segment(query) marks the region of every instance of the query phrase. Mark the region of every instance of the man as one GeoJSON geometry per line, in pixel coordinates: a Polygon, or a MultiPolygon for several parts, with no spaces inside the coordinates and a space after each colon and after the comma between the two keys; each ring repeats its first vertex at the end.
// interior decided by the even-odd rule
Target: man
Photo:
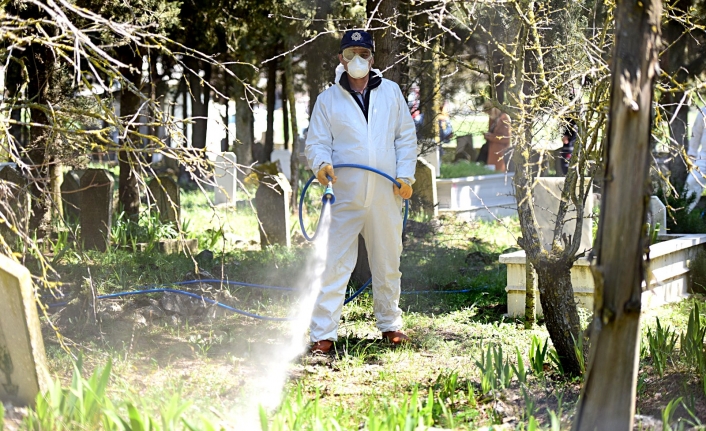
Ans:
{"type": "Polygon", "coordinates": [[[706,107],[700,108],[692,128],[692,136],[689,142],[687,154],[692,160],[693,164],[697,169],[690,170],[685,185],[684,196],[687,197],[691,194],[695,195],[694,201],[689,204],[688,212],[692,211],[698,203],[706,185],[706,147],[706,133],[704,133],[704,127],[706,120],[706,107]]]}
{"type": "Polygon", "coordinates": [[[357,241],[359,233],[363,235],[368,252],[373,281],[374,313],[383,338],[395,344],[408,342],[409,338],[400,331],[402,323],[399,305],[402,220],[401,213],[402,199],[411,198],[415,172],[417,146],[415,128],[405,100],[398,85],[382,77],[379,70],[372,69],[374,48],[372,38],[366,31],[346,31],[341,42],[335,85],[319,94],[312,113],[306,143],[306,154],[309,165],[322,185],[328,185],[329,177],[335,186],[336,201],[331,207],[331,220],[324,273],[321,277],[321,289],[314,306],[310,327],[311,351],[328,353],[337,339],[337,331],[348,281],[357,259],[357,241]],[[333,165],[344,163],[359,164],[375,168],[397,179],[402,187],[396,187],[387,179],[375,173],[355,168],[342,168],[334,170],[333,165]]]}

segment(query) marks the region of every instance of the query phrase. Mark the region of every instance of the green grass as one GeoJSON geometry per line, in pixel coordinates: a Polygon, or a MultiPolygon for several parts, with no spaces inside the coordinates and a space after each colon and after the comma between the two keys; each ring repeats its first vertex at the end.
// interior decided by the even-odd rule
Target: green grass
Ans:
{"type": "MultiPolygon", "coordinates": [[[[394,348],[382,342],[375,324],[372,295],[367,292],[343,308],[335,357],[297,357],[286,365],[283,402],[260,409],[250,402],[277,383],[257,380],[264,366],[282,358],[281,346],[296,334],[288,324],[255,320],[232,313],[214,318],[191,314],[175,322],[159,318],[140,325],[132,318],[135,309],[159,300],[160,295],[115,301],[126,311],[93,324],[85,312],[52,315],[73,355],[82,354],[83,366],[78,367],[45,321],[44,334],[50,369],[57,383],[26,421],[25,429],[138,429],[134,422],[160,430],[231,429],[248,414],[254,427],[270,430],[398,430],[429,426],[468,431],[501,423],[509,417],[512,429],[567,429],[580,390],[580,380],[566,380],[551,359],[552,346],[542,322],[526,331],[522,321],[506,317],[506,268],[498,263],[498,256],[515,246],[520,230],[516,217],[494,222],[465,222],[445,217],[429,222],[411,223],[405,239],[401,270],[403,292],[429,291],[433,293],[401,295],[404,329],[413,339],[412,345],[394,348]],[[494,407],[500,399],[508,411],[501,415],[494,407]],[[434,291],[470,290],[463,293],[434,293],[434,291]],[[476,364],[481,357],[485,374],[476,364]]],[[[89,295],[90,288],[104,294],[190,278],[197,266],[219,278],[279,286],[291,286],[304,277],[309,246],[259,248],[256,224],[252,210],[211,208],[206,197],[189,191],[182,196],[184,218],[190,220],[188,235],[199,237],[202,250],[211,230],[222,230],[225,246],[213,247],[213,259],[199,260],[187,255],[164,255],[156,251],[134,253],[115,247],[106,253],[84,252],[70,246],[55,262],[66,293],[89,295]]],[[[686,365],[680,347],[656,368],[649,348],[641,355],[641,393],[637,408],[646,415],[689,418],[685,409],[667,406],[669,401],[683,396],[682,403],[694,412],[706,405],[706,396],[695,390],[686,391],[670,383],[684,375],[686,388],[701,388],[706,377],[697,365],[686,365]],[[654,407],[655,393],[661,393],[663,402],[654,407]]],[[[227,288],[233,304],[249,312],[283,317],[301,300],[295,295],[232,286],[227,288]]],[[[691,300],[643,313],[643,346],[652,335],[656,353],[664,350],[662,340],[654,338],[656,317],[662,326],[684,334],[694,307],[691,300]]],[[[308,201],[310,233],[317,214],[315,194],[308,201]]],[[[590,316],[585,311],[581,315],[584,325],[590,316]]]]}
{"type": "Polygon", "coordinates": [[[484,165],[479,163],[461,160],[454,163],[448,164],[442,163],[440,170],[440,178],[446,179],[451,178],[460,178],[472,176],[489,175],[499,173],[495,171],[487,168],[484,165]]]}

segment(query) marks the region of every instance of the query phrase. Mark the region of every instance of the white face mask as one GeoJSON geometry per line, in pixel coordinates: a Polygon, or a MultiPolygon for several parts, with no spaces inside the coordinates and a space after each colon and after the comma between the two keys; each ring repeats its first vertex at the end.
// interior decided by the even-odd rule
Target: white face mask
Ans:
{"type": "Polygon", "coordinates": [[[354,59],[349,62],[347,69],[348,73],[352,78],[356,79],[360,79],[365,77],[368,73],[370,69],[369,61],[365,60],[358,55],[355,55],[354,59]]]}

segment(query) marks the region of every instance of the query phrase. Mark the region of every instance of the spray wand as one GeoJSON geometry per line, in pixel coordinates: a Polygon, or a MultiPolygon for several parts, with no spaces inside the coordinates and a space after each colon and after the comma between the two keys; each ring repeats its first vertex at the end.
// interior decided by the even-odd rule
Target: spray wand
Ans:
{"type": "Polygon", "coordinates": [[[335,203],[335,196],[332,185],[333,184],[332,179],[328,174],[327,176],[329,182],[325,189],[322,199],[322,201],[325,205],[327,202],[331,204],[335,203]]]}

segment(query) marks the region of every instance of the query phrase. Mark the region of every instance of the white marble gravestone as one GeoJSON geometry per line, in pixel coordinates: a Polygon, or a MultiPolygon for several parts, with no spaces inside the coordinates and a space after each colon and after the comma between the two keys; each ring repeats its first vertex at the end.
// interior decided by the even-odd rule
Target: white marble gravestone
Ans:
{"type": "Polygon", "coordinates": [[[236,164],[237,160],[235,153],[229,152],[225,152],[217,155],[215,162],[215,205],[224,204],[228,206],[236,206],[237,175],[237,168],[236,164]]]}
{"type": "MultiPolygon", "coordinates": [[[[547,250],[551,249],[557,214],[559,207],[564,181],[564,177],[539,177],[533,189],[535,214],[540,229],[543,247],[547,250]]],[[[578,254],[592,248],[592,233],[593,219],[591,218],[593,206],[593,194],[591,190],[590,180],[587,179],[585,184],[588,191],[588,196],[585,203],[582,224],[581,239],[578,254]]],[[[564,235],[574,235],[577,215],[575,206],[571,203],[563,220],[566,220],[563,231],[564,235]]]]}

